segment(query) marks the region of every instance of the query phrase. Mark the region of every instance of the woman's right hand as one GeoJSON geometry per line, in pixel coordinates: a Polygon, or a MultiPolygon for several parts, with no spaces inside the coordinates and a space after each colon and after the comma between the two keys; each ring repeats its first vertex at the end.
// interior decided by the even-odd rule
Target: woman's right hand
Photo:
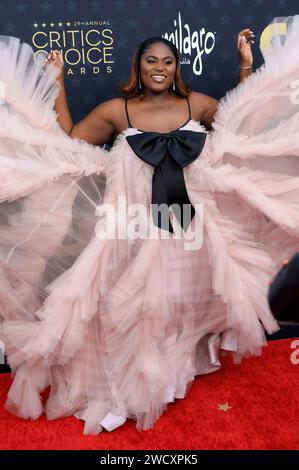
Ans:
{"type": "Polygon", "coordinates": [[[60,80],[64,78],[64,62],[62,58],[62,54],[61,51],[57,50],[52,51],[52,50],[47,54],[47,58],[45,62],[46,65],[50,63],[54,62],[54,64],[57,68],[59,70],[57,78],[59,80],[60,78],[60,80]]]}
{"type": "Polygon", "coordinates": [[[255,35],[251,29],[247,28],[239,32],[238,36],[237,37],[237,47],[239,55],[240,61],[240,65],[249,67],[253,65],[252,45],[254,42],[255,35]]]}

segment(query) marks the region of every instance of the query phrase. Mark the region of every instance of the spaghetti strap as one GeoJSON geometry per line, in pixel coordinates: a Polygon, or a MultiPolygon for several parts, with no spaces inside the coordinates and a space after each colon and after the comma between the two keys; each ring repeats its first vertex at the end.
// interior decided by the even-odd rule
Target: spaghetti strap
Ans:
{"type": "Polygon", "coordinates": [[[127,98],[125,98],[125,108],[128,124],[128,125],[131,129],[133,126],[131,124],[129,117],[127,105],[127,98]]]}

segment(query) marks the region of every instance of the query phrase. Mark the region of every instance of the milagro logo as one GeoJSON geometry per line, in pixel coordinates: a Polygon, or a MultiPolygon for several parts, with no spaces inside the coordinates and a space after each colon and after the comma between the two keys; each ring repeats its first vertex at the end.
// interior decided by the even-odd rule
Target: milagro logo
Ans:
{"type": "Polygon", "coordinates": [[[178,18],[173,21],[175,29],[173,32],[166,32],[161,36],[175,44],[180,53],[181,59],[180,64],[190,64],[192,60],[193,62],[192,68],[195,75],[201,75],[203,71],[203,63],[202,58],[203,54],[209,55],[213,50],[215,46],[215,33],[208,31],[203,27],[198,30],[193,31],[188,23],[183,24],[181,14],[179,11],[178,18]]]}

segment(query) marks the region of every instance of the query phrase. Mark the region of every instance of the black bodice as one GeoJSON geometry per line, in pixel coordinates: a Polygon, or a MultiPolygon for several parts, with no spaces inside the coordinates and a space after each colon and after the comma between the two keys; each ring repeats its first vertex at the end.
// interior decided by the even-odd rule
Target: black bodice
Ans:
{"type": "Polygon", "coordinates": [[[154,224],[160,228],[173,232],[173,228],[169,219],[169,213],[166,221],[161,215],[161,211],[158,210],[161,204],[165,204],[168,208],[171,207],[181,226],[186,231],[195,213],[195,210],[190,201],[187,191],[183,172],[183,168],[193,162],[199,155],[202,151],[206,140],[206,133],[187,130],[176,130],[168,133],[148,132],[144,132],[128,136],[126,138],[130,146],[138,157],[155,168],[152,183],[152,205],[153,220],[154,224]],[[188,205],[189,211],[184,210],[184,205],[188,205]]]}

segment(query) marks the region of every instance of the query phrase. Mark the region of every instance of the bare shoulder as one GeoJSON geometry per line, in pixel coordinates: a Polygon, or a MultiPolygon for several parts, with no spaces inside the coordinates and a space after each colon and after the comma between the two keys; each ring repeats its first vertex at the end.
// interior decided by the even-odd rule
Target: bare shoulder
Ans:
{"type": "Polygon", "coordinates": [[[105,117],[105,119],[112,127],[115,133],[118,133],[121,128],[123,127],[125,119],[125,101],[123,97],[117,97],[112,99],[105,101],[99,104],[96,109],[98,114],[98,117],[101,118],[105,117]]]}
{"type": "Polygon", "coordinates": [[[193,105],[194,109],[194,111],[200,111],[200,109],[206,109],[210,107],[213,107],[218,105],[218,100],[208,95],[198,92],[196,92],[192,91],[189,95],[191,106],[193,105]]]}
{"type": "Polygon", "coordinates": [[[123,106],[124,101],[122,97],[118,97],[103,102],[96,106],[95,110],[100,114],[104,113],[107,118],[113,119],[117,114],[123,106]]]}
{"type": "Polygon", "coordinates": [[[95,106],[90,113],[79,122],[74,125],[70,135],[71,137],[85,140],[90,143],[95,145],[99,145],[110,141],[117,132],[119,126],[118,122],[120,114],[121,105],[123,101],[122,98],[115,98],[101,103],[95,106]]]}
{"type": "Polygon", "coordinates": [[[208,129],[212,127],[211,126],[215,112],[216,112],[219,102],[218,100],[208,95],[201,93],[192,91],[189,95],[189,98],[191,106],[193,118],[205,124],[208,129]]]}

